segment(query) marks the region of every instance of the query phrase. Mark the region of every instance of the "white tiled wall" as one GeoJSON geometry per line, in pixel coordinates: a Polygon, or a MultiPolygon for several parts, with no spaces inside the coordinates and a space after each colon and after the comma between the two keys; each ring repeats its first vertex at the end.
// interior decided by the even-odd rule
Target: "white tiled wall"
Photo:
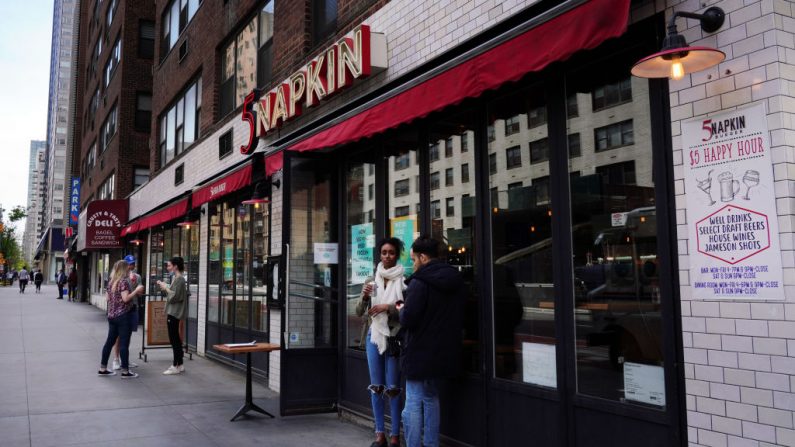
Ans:
{"type": "Polygon", "coordinates": [[[719,48],[727,54],[727,60],[715,68],[687,76],[682,81],[670,81],[673,144],[677,190],[676,198],[687,406],[688,435],[690,446],[795,446],[795,269],[793,235],[795,224],[795,107],[795,2],[782,0],[669,1],[665,4],[668,17],[674,10],[700,11],[709,6],[720,6],[727,14],[726,23],[717,33],[705,35],[694,20],[680,20],[679,27],[691,45],[702,45],[719,48]],[[687,232],[688,217],[685,208],[682,161],[681,121],[758,102],[766,104],[772,149],[786,298],[786,302],[708,302],[691,300],[687,232]]]}

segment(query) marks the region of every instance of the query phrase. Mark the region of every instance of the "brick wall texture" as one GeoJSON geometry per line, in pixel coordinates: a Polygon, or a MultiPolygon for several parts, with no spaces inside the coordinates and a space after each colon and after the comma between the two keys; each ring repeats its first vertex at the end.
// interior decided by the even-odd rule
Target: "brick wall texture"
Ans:
{"type": "Polygon", "coordinates": [[[666,18],[676,10],[700,11],[709,6],[719,6],[727,13],[726,23],[717,33],[704,34],[696,21],[682,19],[677,25],[690,44],[718,48],[726,53],[727,59],[717,67],[670,82],[670,95],[676,190],[677,223],[686,386],[688,437],[691,446],[752,446],[795,445],[795,292],[795,205],[795,50],[795,2],[779,0],[745,1],[741,0],[669,2],[665,4],[666,18]],[[762,102],[766,106],[774,167],[775,187],[786,298],[786,302],[692,301],[689,273],[688,219],[685,202],[684,180],[681,121],[762,102]]]}

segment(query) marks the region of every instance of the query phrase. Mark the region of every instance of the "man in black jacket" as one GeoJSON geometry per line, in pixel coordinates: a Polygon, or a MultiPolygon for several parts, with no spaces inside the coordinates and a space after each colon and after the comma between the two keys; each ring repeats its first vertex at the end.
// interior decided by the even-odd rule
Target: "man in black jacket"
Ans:
{"type": "Polygon", "coordinates": [[[455,268],[438,259],[439,251],[439,242],[427,236],[422,236],[412,244],[411,254],[415,272],[409,280],[405,301],[400,311],[400,321],[404,337],[404,347],[401,358],[401,369],[406,378],[406,403],[402,414],[408,447],[439,447],[439,425],[440,419],[439,380],[456,376],[459,370],[462,335],[463,310],[465,299],[465,288],[463,278],[455,268]]]}

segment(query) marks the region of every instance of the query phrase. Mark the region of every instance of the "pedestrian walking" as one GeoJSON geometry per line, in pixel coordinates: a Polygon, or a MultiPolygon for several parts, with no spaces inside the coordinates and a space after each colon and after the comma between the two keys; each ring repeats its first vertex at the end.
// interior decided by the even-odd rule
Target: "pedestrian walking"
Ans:
{"type": "Polygon", "coordinates": [[[123,260],[115,262],[109,279],[109,283],[106,290],[107,294],[108,320],[109,325],[108,334],[102,352],[100,368],[97,374],[101,376],[108,376],[117,374],[112,369],[108,370],[107,365],[111,352],[117,338],[120,338],[121,378],[135,378],[139,374],[129,371],[129,347],[131,332],[129,312],[132,308],[132,300],[144,291],[144,287],[140,284],[133,290],[127,277],[128,264],[123,260]]]}
{"type": "Polygon", "coordinates": [[[166,309],[168,333],[173,352],[173,363],[167,370],[162,373],[165,375],[172,375],[179,374],[185,371],[183,363],[183,358],[184,354],[180,334],[180,322],[186,317],[187,299],[187,290],[185,280],[183,276],[184,268],[184,261],[182,257],[177,256],[170,259],[166,264],[167,270],[174,276],[170,285],[158,280],[157,283],[162,293],[167,299],[166,309]]]}
{"type": "Polygon", "coordinates": [[[405,303],[400,309],[399,318],[405,342],[401,358],[401,367],[406,379],[406,400],[403,417],[407,447],[438,447],[440,418],[439,381],[457,375],[460,361],[465,293],[464,280],[454,267],[438,259],[439,251],[439,242],[427,236],[422,236],[412,244],[411,255],[415,272],[408,280],[405,303]]]}
{"type": "MultiPolygon", "coordinates": [[[[130,284],[133,289],[139,285],[143,285],[141,277],[135,270],[136,264],[136,258],[132,255],[128,255],[123,259],[127,264],[127,278],[130,284]]],[[[131,311],[129,314],[131,321],[131,332],[136,332],[138,324],[138,308],[137,303],[133,302],[131,311]]],[[[120,340],[117,338],[114,348],[113,370],[118,370],[121,368],[120,355],[120,340]]],[[[139,365],[131,361],[130,361],[128,366],[135,369],[139,365]]]]}
{"type": "MultiPolygon", "coordinates": [[[[77,302],[77,291],[78,281],[77,270],[75,267],[71,267],[67,280],[68,288],[68,298],[70,302],[77,302]]],[[[140,282],[134,285],[132,286],[137,286],[140,282]]]]}
{"type": "Polygon", "coordinates": [[[20,270],[18,274],[19,282],[19,289],[20,293],[24,294],[25,292],[26,287],[29,280],[29,274],[27,270],[26,266],[23,266],[22,270],[20,270]]]}
{"type": "Polygon", "coordinates": [[[64,287],[67,282],[67,277],[63,269],[59,269],[58,273],[56,275],[56,284],[58,288],[58,299],[63,299],[64,287]]]}
{"type": "Polygon", "coordinates": [[[397,263],[403,248],[403,242],[396,238],[388,238],[379,242],[378,247],[380,261],[376,268],[375,276],[366,279],[355,314],[361,318],[367,312],[367,319],[363,328],[361,342],[365,347],[368,363],[370,378],[369,390],[375,423],[376,439],[370,447],[400,447],[401,398],[399,356],[399,345],[396,340],[400,327],[397,303],[402,302],[405,288],[403,266],[397,263]],[[392,419],[389,444],[385,434],[385,400],[389,401],[392,419]]]}
{"type": "Polygon", "coordinates": [[[41,292],[41,286],[43,282],[44,276],[40,269],[36,269],[34,273],[33,274],[33,279],[35,287],[35,293],[40,294],[41,292]]]}

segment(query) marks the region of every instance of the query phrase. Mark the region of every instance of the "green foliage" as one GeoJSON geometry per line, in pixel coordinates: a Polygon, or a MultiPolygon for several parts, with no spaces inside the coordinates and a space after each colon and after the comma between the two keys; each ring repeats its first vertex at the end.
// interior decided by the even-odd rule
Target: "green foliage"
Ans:
{"type": "Polygon", "coordinates": [[[16,236],[16,232],[15,223],[26,217],[25,207],[17,206],[13,208],[8,216],[8,222],[0,221],[0,252],[7,263],[3,268],[6,271],[11,268],[19,269],[25,264],[24,255],[16,236]]]}

